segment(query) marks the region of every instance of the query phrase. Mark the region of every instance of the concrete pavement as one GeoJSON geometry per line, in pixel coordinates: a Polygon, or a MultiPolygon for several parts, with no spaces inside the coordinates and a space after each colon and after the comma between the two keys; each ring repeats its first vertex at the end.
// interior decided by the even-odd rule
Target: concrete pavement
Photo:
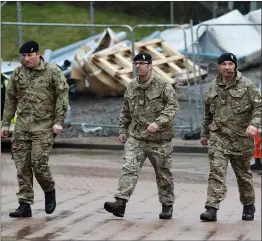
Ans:
{"type": "Polygon", "coordinates": [[[104,210],[103,205],[105,201],[113,200],[113,195],[117,184],[122,162],[122,152],[95,150],[54,149],[50,159],[50,166],[56,181],[57,199],[57,208],[53,214],[47,215],[44,211],[44,196],[39,184],[35,180],[35,203],[32,207],[33,217],[24,219],[10,219],[8,213],[17,208],[17,200],[15,194],[17,190],[16,170],[9,153],[2,153],[1,167],[2,171],[2,203],[1,207],[2,223],[2,240],[30,240],[34,241],[51,240],[260,240],[261,236],[261,176],[254,175],[257,211],[254,222],[245,222],[241,220],[242,206],[239,201],[238,190],[233,172],[229,164],[227,180],[228,188],[228,195],[221,205],[218,215],[218,222],[212,223],[204,223],[199,221],[199,215],[204,210],[208,173],[208,163],[206,155],[173,154],[173,170],[175,178],[175,189],[176,197],[173,220],[159,220],[158,215],[161,208],[158,198],[154,172],[148,160],[142,170],[136,189],[127,206],[125,218],[117,218],[104,210]]]}

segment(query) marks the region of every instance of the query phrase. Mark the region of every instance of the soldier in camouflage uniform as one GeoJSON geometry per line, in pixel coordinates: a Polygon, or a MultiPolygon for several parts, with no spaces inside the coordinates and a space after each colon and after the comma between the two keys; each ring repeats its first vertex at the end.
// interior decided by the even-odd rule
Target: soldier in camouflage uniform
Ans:
{"type": "Polygon", "coordinates": [[[212,83],[206,94],[205,109],[202,125],[201,144],[205,146],[209,144],[208,156],[209,156],[210,169],[207,192],[207,200],[205,205],[206,211],[200,215],[200,219],[204,221],[216,221],[220,202],[225,198],[227,190],[225,182],[228,163],[229,160],[236,176],[240,195],[240,201],[243,205],[242,220],[253,220],[255,211],[255,195],[253,185],[252,173],[250,165],[254,148],[254,137],[261,122],[261,96],[254,83],[250,80],[242,76],[240,72],[236,70],[237,68],[237,60],[235,55],[231,53],[225,53],[220,56],[218,61],[220,72],[212,83]]]}
{"type": "Polygon", "coordinates": [[[156,73],[152,71],[152,56],[146,53],[140,53],[134,57],[134,65],[136,68],[137,77],[128,86],[124,96],[123,106],[120,115],[120,134],[119,138],[122,143],[125,143],[124,163],[115,196],[116,202],[106,202],[103,207],[109,212],[118,217],[123,217],[125,212],[126,204],[134,190],[142,167],[146,158],[148,157],[155,171],[159,197],[159,200],[162,205],[162,211],[158,217],[162,219],[169,219],[172,217],[174,198],[174,188],[173,177],[171,167],[172,163],[171,156],[172,149],[171,142],[173,135],[173,120],[178,110],[178,102],[176,93],[171,84],[159,77],[156,73]]]}
{"type": "Polygon", "coordinates": [[[39,52],[39,47],[37,43],[33,41],[28,41],[19,49],[22,56],[22,66],[17,67],[13,72],[8,84],[6,92],[6,99],[3,116],[1,134],[2,137],[7,137],[11,119],[17,114],[17,118],[15,128],[12,139],[12,158],[16,166],[19,189],[17,196],[20,204],[17,210],[9,214],[10,217],[32,217],[31,206],[34,202],[33,179],[33,174],[43,190],[45,194],[45,210],[47,214],[51,214],[55,210],[56,204],[55,183],[49,168],[48,162],[55,135],[61,132],[66,115],[68,106],[68,85],[62,71],[55,65],[50,63],[46,63],[39,52]]]}

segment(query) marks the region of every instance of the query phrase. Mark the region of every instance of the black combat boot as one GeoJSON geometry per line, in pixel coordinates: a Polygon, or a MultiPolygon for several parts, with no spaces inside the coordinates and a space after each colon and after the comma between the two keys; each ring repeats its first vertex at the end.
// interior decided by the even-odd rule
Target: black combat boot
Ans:
{"type": "Polygon", "coordinates": [[[53,213],[56,207],[56,196],[55,189],[49,192],[45,192],[45,211],[48,215],[49,214],[53,213]]]}
{"type": "Polygon", "coordinates": [[[114,215],[118,217],[124,217],[124,215],[126,207],[126,202],[128,202],[124,199],[116,198],[116,201],[114,202],[105,202],[104,206],[105,210],[106,210],[114,215]]]}
{"type": "Polygon", "coordinates": [[[167,205],[162,205],[162,210],[160,214],[159,215],[159,219],[171,219],[172,217],[173,210],[173,206],[172,205],[166,206],[167,205]]]}
{"type": "Polygon", "coordinates": [[[250,204],[252,205],[244,205],[243,207],[242,220],[247,221],[253,221],[254,219],[255,208],[254,204],[250,204]]]}
{"type": "Polygon", "coordinates": [[[200,219],[203,221],[217,221],[217,209],[216,209],[212,207],[208,207],[205,212],[200,215],[200,219]]]}
{"type": "Polygon", "coordinates": [[[32,216],[32,212],[31,209],[30,204],[26,203],[20,203],[20,205],[16,211],[14,212],[9,213],[9,216],[12,217],[17,218],[30,217],[32,216]]]}

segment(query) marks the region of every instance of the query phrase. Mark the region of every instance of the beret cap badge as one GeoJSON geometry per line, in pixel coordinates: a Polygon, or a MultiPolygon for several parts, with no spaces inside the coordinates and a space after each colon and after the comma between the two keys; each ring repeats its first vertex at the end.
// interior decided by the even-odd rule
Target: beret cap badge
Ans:
{"type": "Polygon", "coordinates": [[[137,61],[141,60],[146,61],[151,64],[152,62],[152,57],[149,53],[143,52],[141,52],[137,54],[133,59],[133,61],[137,61]]]}
{"type": "Polygon", "coordinates": [[[23,54],[24,53],[31,53],[38,52],[39,50],[39,46],[37,42],[33,41],[28,41],[24,43],[21,47],[19,51],[19,53],[23,54]]]}
{"type": "Polygon", "coordinates": [[[224,62],[225,61],[230,61],[236,65],[236,70],[237,68],[237,60],[236,56],[232,53],[223,53],[218,59],[218,64],[220,64],[224,62]]]}

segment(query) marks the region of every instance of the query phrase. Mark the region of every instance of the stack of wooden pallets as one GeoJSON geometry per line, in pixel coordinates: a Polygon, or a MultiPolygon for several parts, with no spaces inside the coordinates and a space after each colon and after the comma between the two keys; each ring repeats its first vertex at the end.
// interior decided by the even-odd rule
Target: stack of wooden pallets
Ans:
{"type": "MultiPolygon", "coordinates": [[[[119,48],[109,48],[98,52],[90,56],[89,61],[85,63],[84,72],[88,72],[88,79],[90,87],[96,92],[108,94],[115,94],[123,92],[132,79],[133,74],[132,55],[132,51],[131,47],[121,47],[119,48]],[[98,91],[99,88],[103,88],[105,85],[104,90],[98,91]],[[90,81],[90,76],[91,78],[91,84],[90,81]]],[[[153,69],[156,73],[170,82],[175,87],[181,85],[186,85],[188,82],[193,83],[195,78],[197,81],[201,78],[205,77],[207,74],[206,70],[200,69],[201,77],[199,74],[199,67],[193,64],[191,60],[186,61],[185,56],[177,51],[164,41],[159,39],[156,39],[148,41],[135,43],[135,54],[142,51],[152,54],[153,62],[152,61],[153,69]],[[188,67],[188,72],[187,74],[186,64],[188,67]],[[195,74],[194,71],[194,66],[195,68],[195,74]]]]}

